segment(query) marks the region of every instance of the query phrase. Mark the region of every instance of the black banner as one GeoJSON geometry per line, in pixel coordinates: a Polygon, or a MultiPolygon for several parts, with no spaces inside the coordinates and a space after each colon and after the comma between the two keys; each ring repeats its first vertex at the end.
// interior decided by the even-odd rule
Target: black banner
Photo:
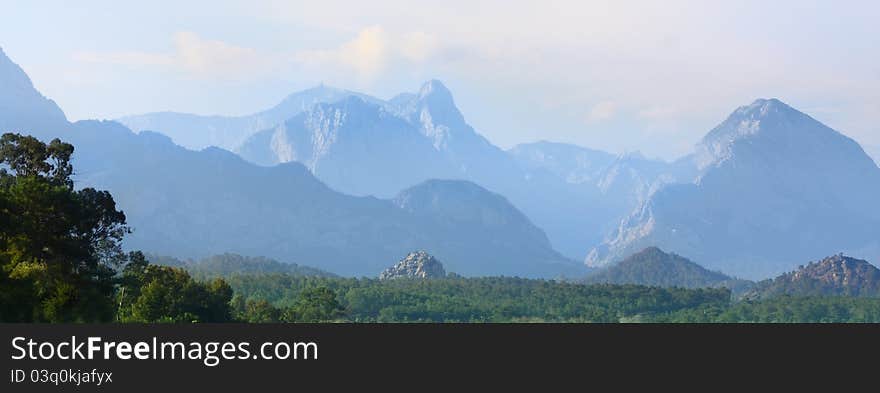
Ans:
{"type": "MultiPolygon", "coordinates": [[[[504,386],[592,385],[598,382],[611,382],[622,388],[648,383],[663,386],[696,377],[739,382],[786,377],[785,369],[807,376],[811,372],[827,372],[842,359],[850,359],[861,353],[877,353],[880,348],[880,326],[870,325],[555,325],[433,324],[211,325],[49,325],[1,324],[3,391],[202,391],[252,391],[262,389],[293,391],[307,387],[333,391],[346,386],[395,391],[427,386],[459,389],[476,383],[504,386]]],[[[846,362],[849,375],[858,375],[858,369],[874,363],[846,362]]]]}

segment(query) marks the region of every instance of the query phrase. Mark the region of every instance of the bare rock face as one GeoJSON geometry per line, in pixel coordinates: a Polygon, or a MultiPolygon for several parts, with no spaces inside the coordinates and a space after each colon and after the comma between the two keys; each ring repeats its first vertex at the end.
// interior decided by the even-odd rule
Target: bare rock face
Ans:
{"type": "Polygon", "coordinates": [[[446,276],[445,270],[442,264],[435,258],[424,251],[410,252],[406,257],[393,266],[386,269],[380,274],[379,279],[383,280],[403,278],[416,279],[427,279],[442,278],[446,276]]]}

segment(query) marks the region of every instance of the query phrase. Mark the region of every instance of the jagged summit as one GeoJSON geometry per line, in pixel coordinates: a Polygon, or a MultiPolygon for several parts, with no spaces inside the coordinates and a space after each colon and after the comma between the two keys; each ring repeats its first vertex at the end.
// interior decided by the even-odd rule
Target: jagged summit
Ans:
{"type": "Polygon", "coordinates": [[[439,80],[433,79],[424,83],[417,94],[411,100],[400,107],[401,114],[415,124],[421,124],[425,134],[435,139],[435,145],[439,146],[443,144],[449,136],[449,132],[460,132],[465,129],[472,131],[465,121],[463,116],[455,104],[453,96],[449,89],[439,80]]]}
{"type": "Polygon", "coordinates": [[[418,98],[423,100],[428,99],[438,100],[443,100],[451,104],[453,100],[451,91],[440,81],[436,79],[432,79],[422,84],[418,94],[418,98]]]}

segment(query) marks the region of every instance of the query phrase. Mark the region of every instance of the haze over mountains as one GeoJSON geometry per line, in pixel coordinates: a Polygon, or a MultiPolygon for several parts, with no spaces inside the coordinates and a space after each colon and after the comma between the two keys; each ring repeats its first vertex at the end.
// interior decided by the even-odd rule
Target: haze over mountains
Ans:
{"type": "MultiPolygon", "coordinates": [[[[620,216],[635,207],[638,199],[629,197],[650,188],[642,183],[654,180],[653,167],[643,175],[628,173],[618,178],[615,171],[603,172],[604,189],[596,183],[572,181],[530,165],[492,144],[469,126],[455,104],[452,94],[439,80],[425,82],[417,93],[402,93],[387,101],[357,93],[345,96],[340,89],[321,87],[294,94],[286,101],[317,102],[303,111],[300,107],[282,104],[276,107],[290,108],[291,118],[273,127],[254,133],[232,149],[248,161],[265,166],[289,162],[301,162],[319,179],[335,190],[358,196],[392,197],[405,187],[431,179],[458,179],[469,180],[506,197],[549,235],[553,247],[572,259],[583,259],[588,249],[584,244],[597,244],[620,216]]],[[[120,119],[136,130],[142,130],[143,124],[163,125],[175,130],[186,130],[190,126],[184,121],[172,125],[164,114],[149,114],[120,119]]],[[[634,168],[656,166],[658,161],[618,159],[634,168]]],[[[191,133],[204,133],[208,139],[216,138],[217,132],[208,127],[195,127],[191,133]]],[[[186,115],[175,114],[175,119],[186,119],[186,115]]],[[[609,156],[609,165],[616,163],[613,156],[609,156]]]]}
{"type": "Polygon", "coordinates": [[[0,123],[10,131],[24,132],[45,140],[58,137],[75,145],[74,163],[76,187],[90,186],[110,190],[135,232],[126,238],[124,247],[183,258],[202,257],[223,252],[265,256],[317,267],[339,274],[374,276],[390,263],[415,249],[424,249],[449,261],[448,266],[463,275],[510,275],[548,277],[564,274],[571,276],[581,275],[587,269],[553,250],[545,234],[503,198],[469,182],[413,185],[395,200],[350,196],[334,191],[313,176],[303,165],[295,162],[264,168],[247,162],[230,152],[214,147],[195,152],[176,145],[166,136],[149,131],[136,134],[117,122],[82,121],[69,124],[55,104],[36,93],[24,72],[5,57],[0,58],[3,85],[17,88],[0,90],[5,105],[0,113],[0,123]],[[464,219],[450,216],[440,217],[450,202],[475,213],[464,219]],[[408,195],[426,196],[411,199],[408,195]]]}
{"type": "Polygon", "coordinates": [[[694,153],[673,162],[648,159],[637,153],[617,155],[566,144],[547,142],[526,143],[504,152],[479,134],[466,121],[448,89],[438,80],[427,81],[416,93],[404,93],[387,100],[324,85],[291,95],[275,107],[246,117],[202,116],[168,112],[125,117],[116,122],[85,121],[69,124],[55,103],[38,94],[23,71],[0,52],[0,131],[19,131],[47,140],[57,136],[75,145],[76,186],[93,186],[111,191],[136,230],[125,246],[187,259],[228,252],[269,257],[317,267],[342,275],[374,275],[412,250],[423,249],[443,260],[449,270],[466,275],[574,276],[585,274],[584,260],[591,266],[608,266],[652,245],[693,258],[711,270],[751,279],[765,278],[795,268],[799,263],[843,251],[870,259],[880,258],[880,169],[854,141],[777,100],[760,100],[738,109],[699,143],[694,153]]]}
{"type": "Polygon", "coordinates": [[[314,88],[290,95],[277,105],[264,111],[245,116],[205,116],[173,112],[161,112],[123,117],[118,121],[137,132],[145,130],[160,130],[178,145],[194,150],[199,150],[211,146],[219,147],[232,151],[239,147],[252,133],[280,124],[299,113],[307,110],[317,103],[335,102],[353,95],[360,96],[366,99],[370,97],[353,92],[326,87],[322,85],[314,88]]]}

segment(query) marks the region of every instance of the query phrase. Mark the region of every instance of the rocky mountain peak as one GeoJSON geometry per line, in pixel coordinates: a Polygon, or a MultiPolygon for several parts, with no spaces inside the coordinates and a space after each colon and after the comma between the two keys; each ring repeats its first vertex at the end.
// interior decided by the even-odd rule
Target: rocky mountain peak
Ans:
{"type": "Polygon", "coordinates": [[[842,254],[838,254],[800,267],[796,270],[781,275],[771,280],[762,281],[756,288],[744,296],[750,299],[758,299],[784,295],[805,296],[852,296],[875,297],[880,296],[880,270],[866,261],[848,257],[842,254]]]}
{"type": "Polygon", "coordinates": [[[815,164],[818,159],[837,162],[851,156],[861,160],[864,153],[857,143],[839,132],[830,128],[808,115],[795,109],[776,99],[759,99],[748,105],[740,107],[706,135],[696,147],[696,162],[701,171],[734,160],[756,160],[766,162],[776,161],[795,166],[815,164]]]}
{"type": "Polygon", "coordinates": [[[441,101],[449,104],[453,103],[452,93],[441,81],[434,79],[424,82],[419,91],[418,96],[419,100],[427,100],[429,99],[439,103],[441,101]]]}
{"type": "Polygon", "coordinates": [[[389,267],[380,274],[379,279],[383,280],[403,278],[416,279],[427,279],[442,278],[446,276],[445,270],[442,264],[435,258],[424,251],[409,252],[409,254],[393,266],[389,267]]]}
{"type": "Polygon", "coordinates": [[[414,103],[405,111],[409,113],[410,120],[417,124],[421,124],[423,128],[423,133],[435,140],[435,146],[443,145],[448,138],[449,131],[469,129],[462,115],[455,104],[452,94],[443,83],[437,80],[431,80],[423,84],[414,103]]]}
{"type": "Polygon", "coordinates": [[[791,280],[795,281],[807,279],[816,280],[824,284],[839,286],[859,286],[866,281],[875,281],[880,279],[880,269],[878,269],[866,261],[853,258],[839,254],[834,256],[829,257],[817,262],[813,262],[791,273],[791,280]]]}

